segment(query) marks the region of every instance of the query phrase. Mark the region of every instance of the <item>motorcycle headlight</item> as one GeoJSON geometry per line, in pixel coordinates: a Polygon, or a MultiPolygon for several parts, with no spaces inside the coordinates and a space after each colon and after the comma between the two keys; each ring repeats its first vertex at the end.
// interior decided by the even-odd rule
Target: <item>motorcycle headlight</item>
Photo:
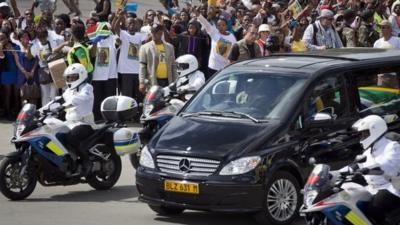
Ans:
{"type": "Polygon", "coordinates": [[[306,207],[308,207],[312,206],[314,201],[318,195],[318,191],[314,190],[310,190],[310,191],[305,192],[304,197],[304,203],[306,207]]]}
{"type": "Polygon", "coordinates": [[[261,162],[261,158],[258,156],[254,156],[250,157],[245,157],[232,161],[228,164],[221,170],[219,174],[222,175],[234,175],[243,174],[248,172],[252,170],[261,162]]]}
{"type": "Polygon", "coordinates": [[[153,169],[155,168],[154,161],[146,145],[142,150],[141,153],[139,162],[141,166],[153,169]]]}
{"type": "Polygon", "coordinates": [[[149,105],[145,105],[143,109],[143,113],[146,117],[150,116],[151,111],[154,109],[154,105],[150,104],[149,105]]]}

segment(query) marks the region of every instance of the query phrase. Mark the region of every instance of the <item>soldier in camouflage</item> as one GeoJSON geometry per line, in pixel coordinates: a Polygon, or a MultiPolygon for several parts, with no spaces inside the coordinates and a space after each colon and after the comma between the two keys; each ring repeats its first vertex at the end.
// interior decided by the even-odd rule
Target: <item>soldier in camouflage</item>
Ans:
{"type": "Polygon", "coordinates": [[[374,44],[376,40],[378,40],[380,36],[378,32],[374,29],[374,11],[372,10],[367,9],[362,12],[360,16],[362,20],[360,28],[358,30],[358,41],[359,47],[373,47],[374,44]]]}
{"type": "Polygon", "coordinates": [[[343,15],[344,21],[344,26],[342,32],[342,36],[343,45],[346,47],[357,47],[357,33],[355,29],[351,26],[353,23],[356,17],[355,11],[351,10],[352,9],[349,9],[345,10],[343,15]]]}

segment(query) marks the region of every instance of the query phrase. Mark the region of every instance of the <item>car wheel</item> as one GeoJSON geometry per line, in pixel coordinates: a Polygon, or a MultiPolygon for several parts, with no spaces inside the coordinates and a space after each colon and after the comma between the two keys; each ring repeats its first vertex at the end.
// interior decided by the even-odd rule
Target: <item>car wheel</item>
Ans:
{"type": "Polygon", "coordinates": [[[171,215],[176,215],[181,214],[184,210],[185,209],[176,207],[168,206],[161,206],[149,205],[150,208],[155,212],[160,215],[166,215],[164,216],[171,215]]]}
{"type": "Polygon", "coordinates": [[[264,203],[263,210],[255,215],[255,219],[259,224],[282,225],[286,225],[291,224],[296,217],[297,217],[299,208],[301,203],[300,190],[300,186],[296,178],[290,173],[283,171],[279,171],[272,176],[265,187],[265,198],[264,203]]]}

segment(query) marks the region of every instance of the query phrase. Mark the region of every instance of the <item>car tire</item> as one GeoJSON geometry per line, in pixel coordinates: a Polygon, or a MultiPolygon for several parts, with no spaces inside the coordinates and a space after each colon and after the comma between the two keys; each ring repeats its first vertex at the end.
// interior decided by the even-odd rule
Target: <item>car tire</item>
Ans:
{"type": "Polygon", "coordinates": [[[150,209],[151,209],[155,212],[160,215],[168,216],[181,214],[185,209],[177,207],[167,206],[161,206],[149,205],[150,209]]]}
{"type": "Polygon", "coordinates": [[[297,180],[291,173],[284,171],[278,171],[268,180],[265,189],[265,194],[264,199],[263,210],[255,215],[254,217],[257,223],[264,225],[289,225],[295,220],[298,215],[298,211],[301,204],[300,184],[297,180]]]}

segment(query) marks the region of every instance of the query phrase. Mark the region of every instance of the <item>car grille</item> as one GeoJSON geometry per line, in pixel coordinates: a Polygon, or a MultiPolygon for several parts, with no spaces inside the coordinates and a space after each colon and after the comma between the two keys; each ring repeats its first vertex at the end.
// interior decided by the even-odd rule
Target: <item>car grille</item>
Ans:
{"type": "Polygon", "coordinates": [[[218,168],[220,163],[219,161],[201,158],[196,158],[180,156],[158,155],[157,158],[157,165],[159,169],[163,172],[178,174],[184,174],[200,176],[208,176],[213,174],[218,168]]]}

